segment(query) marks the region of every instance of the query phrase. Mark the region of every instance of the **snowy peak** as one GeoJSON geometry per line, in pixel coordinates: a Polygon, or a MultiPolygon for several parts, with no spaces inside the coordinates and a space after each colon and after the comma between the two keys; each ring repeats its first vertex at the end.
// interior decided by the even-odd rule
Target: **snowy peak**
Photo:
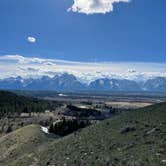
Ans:
{"type": "Polygon", "coordinates": [[[99,79],[95,81],[91,82],[90,87],[90,89],[104,90],[119,91],[140,91],[141,89],[138,83],[134,81],[129,80],[125,80],[124,78],[124,80],[116,79],[111,79],[105,78],[107,79],[99,79]]]}
{"type": "Polygon", "coordinates": [[[150,79],[145,82],[143,86],[144,90],[148,91],[161,92],[166,92],[166,78],[162,77],[155,77],[157,78],[150,79]]]}

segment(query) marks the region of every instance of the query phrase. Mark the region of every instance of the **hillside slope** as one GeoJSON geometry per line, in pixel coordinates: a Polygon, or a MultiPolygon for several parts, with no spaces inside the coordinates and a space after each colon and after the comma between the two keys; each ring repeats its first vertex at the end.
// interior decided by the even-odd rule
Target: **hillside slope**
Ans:
{"type": "MultiPolygon", "coordinates": [[[[49,140],[49,142],[45,141],[45,138],[40,142],[39,147],[36,143],[36,149],[33,148],[34,144],[24,148],[24,150],[19,146],[23,145],[20,143],[12,153],[13,157],[11,158],[2,158],[2,155],[7,152],[5,149],[9,143],[5,144],[2,140],[10,139],[14,139],[12,135],[8,135],[0,138],[0,150],[1,148],[0,157],[0,163],[3,163],[3,165],[14,166],[24,166],[32,165],[36,166],[57,165],[77,166],[84,165],[90,166],[92,165],[97,166],[95,165],[107,166],[111,165],[118,166],[126,166],[124,165],[133,166],[164,166],[166,161],[166,103],[163,103],[137,110],[132,112],[124,113],[118,116],[108,120],[98,123],[73,134],[67,136],[60,139],[49,140]],[[33,152],[26,149],[32,147],[33,152]],[[39,148],[41,144],[42,144],[42,148],[39,148]]],[[[27,134],[27,130],[25,127],[23,134],[27,134]]],[[[15,142],[8,141],[14,146],[15,142]]],[[[9,145],[9,150],[11,147],[9,145]]],[[[40,138],[36,138],[37,140],[40,138]]],[[[33,132],[32,135],[33,138],[33,132]]]]}
{"type": "MultiPolygon", "coordinates": [[[[38,148],[42,146],[46,143],[50,141],[52,141],[52,139],[45,134],[38,125],[31,125],[24,127],[13,132],[0,138],[0,165],[6,166],[11,165],[18,165],[14,163],[16,159],[18,161],[25,157],[31,156],[31,153],[35,151],[38,148]]],[[[36,160],[35,159],[30,161],[31,163],[36,162],[36,160]]],[[[25,163],[28,164],[28,163],[29,162],[25,163]]]]}

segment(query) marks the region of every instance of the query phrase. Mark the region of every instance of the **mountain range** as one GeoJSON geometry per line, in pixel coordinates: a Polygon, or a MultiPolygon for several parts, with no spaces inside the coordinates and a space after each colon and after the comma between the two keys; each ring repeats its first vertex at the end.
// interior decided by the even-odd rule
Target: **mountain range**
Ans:
{"type": "Polygon", "coordinates": [[[53,77],[44,76],[40,78],[31,78],[13,77],[2,79],[0,81],[0,89],[4,89],[25,90],[45,90],[66,91],[85,91],[89,90],[98,91],[105,91],[124,92],[165,92],[166,94],[166,77],[157,77],[143,81],[139,81],[124,79],[104,78],[99,78],[93,81],[92,81],[88,84],[84,83],[81,81],[75,76],[71,74],[65,73],[64,74],[60,74],[53,77]]]}

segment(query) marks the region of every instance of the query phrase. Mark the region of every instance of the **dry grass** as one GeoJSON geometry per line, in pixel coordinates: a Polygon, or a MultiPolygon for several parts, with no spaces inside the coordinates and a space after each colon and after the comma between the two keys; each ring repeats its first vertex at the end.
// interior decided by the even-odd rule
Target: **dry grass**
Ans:
{"type": "Polygon", "coordinates": [[[112,101],[108,102],[105,102],[107,106],[108,105],[111,106],[115,108],[120,108],[133,109],[140,108],[152,105],[154,103],[144,102],[131,102],[123,101],[125,102],[117,101],[114,102],[112,101]]]}

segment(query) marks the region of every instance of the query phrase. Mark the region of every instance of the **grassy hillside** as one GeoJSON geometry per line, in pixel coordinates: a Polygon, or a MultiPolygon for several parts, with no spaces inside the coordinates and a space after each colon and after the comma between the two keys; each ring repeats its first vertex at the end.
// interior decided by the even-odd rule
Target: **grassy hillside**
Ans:
{"type": "MultiPolygon", "coordinates": [[[[25,157],[26,155],[26,157],[30,156],[32,152],[36,151],[37,149],[41,147],[46,143],[53,140],[51,138],[46,136],[45,133],[42,132],[40,126],[36,125],[30,125],[25,127],[24,127],[13,132],[0,138],[0,165],[2,164],[3,166],[14,165],[18,165],[16,164],[15,163],[15,158],[18,161],[25,157]]],[[[35,161],[29,161],[32,163],[35,161]]],[[[28,164],[28,163],[29,162],[25,163],[28,164]]]]}
{"type": "Polygon", "coordinates": [[[0,117],[7,116],[11,115],[15,113],[30,112],[41,112],[46,110],[47,109],[54,109],[59,106],[60,103],[51,101],[40,100],[35,98],[22,96],[18,95],[15,94],[10,92],[4,91],[0,91],[0,117]]]}
{"type": "Polygon", "coordinates": [[[105,166],[164,166],[166,161],[166,103],[164,103],[137,110],[132,112],[124,113],[111,119],[95,124],[80,131],[59,139],[51,139],[41,133],[39,127],[35,126],[30,126],[26,128],[18,130],[10,134],[0,138],[0,162],[4,166],[24,166],[35,165],[39,166],[54,165],[81,166],[79,165],[94,166],[98,165],[105,166]],[[27,146],[25,146],[23,137],[28,138],[26,142],[27,146]],[[35,132],[28,132],[32,129],[35,132]],[[33,142],[32,140],[36,140],[38,142],[33,142]],[[23,141],[23,144],[20,142],[23,141]]]}

